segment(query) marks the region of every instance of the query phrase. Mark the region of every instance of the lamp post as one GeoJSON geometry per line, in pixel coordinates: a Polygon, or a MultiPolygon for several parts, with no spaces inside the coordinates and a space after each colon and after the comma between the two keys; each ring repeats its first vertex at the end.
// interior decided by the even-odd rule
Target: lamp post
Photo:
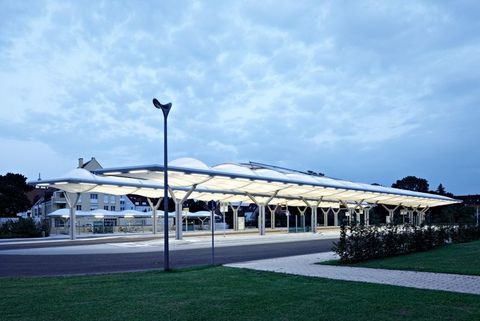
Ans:
{"type": "MultiPolygon", "coordinates": [[[[164,196],[163,200],[164,204],[164,270],[167,271],[170,269],[169,264],[169,248],[168,217],[168,159],[167,136],[167,120],[169,112],[173,104],[169,103],[164,105],[159,102],[155,97],[153,100],[153,104],[157,109],[161,109],[163,113],[164,117],[164,196]]],[[[156,220],[156,216],[154,219],[156,220]]]]}

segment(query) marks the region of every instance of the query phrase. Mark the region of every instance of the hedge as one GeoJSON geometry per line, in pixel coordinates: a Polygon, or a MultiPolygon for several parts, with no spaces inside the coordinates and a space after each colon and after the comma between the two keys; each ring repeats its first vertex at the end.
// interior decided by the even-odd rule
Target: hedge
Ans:
{"type": "Polygon", "coordinates": [[[49,232],[48,226],[45,224],[36,224],[32,218],[21,218],[17,221],[8,221],[0,225],[0,238],[18,238],[41,237],[43,232],[45,232],[45,236],[48,236],[49,232]]]}
{"type": "Polygon", "coordinates": [[[342,225],[340,231],[340,240],[334,244],[333,250],[340,256],[340,263],[354,263],[367,260],[425,251],[451,243],[458,243],[467,242],[480,239],[480,227],[471,225],[437,226],[421,226],[405,225],[365,226],[361,225],[357,226],[350,226],[342,225]]]}

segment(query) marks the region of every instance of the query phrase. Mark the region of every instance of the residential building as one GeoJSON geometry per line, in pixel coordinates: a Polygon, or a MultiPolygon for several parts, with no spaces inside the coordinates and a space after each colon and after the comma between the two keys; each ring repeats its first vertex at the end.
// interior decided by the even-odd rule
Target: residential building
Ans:
{"type": "MultiPolygon", "coordinates": [[[[76,206],[76,209],[80,211],[90,211],[100,209],[115,212],[115,211],[132,210],[137,209],[133,202],[127,196],[123,196],[95,193],[82,193],[76,206]]],[[[34,204],[30,211],[25,213],[37,220],[46,219],[48,214],[60,209],[67,207],[67,203],[63,192],[52,188],[48,188],[44,189],[35,189],[31,196],[34,198],[34,204]]],[[[83,158],[79,158],[78,164],[78,168],[82,168],[91,171],[97,170],[102,168],[101,164],[93,157],[88,162],[84,162],[83,158]]],[[[143,209],[139,211],[143,211],[144,207],[140,206],[138,207],[143,209]]]]}

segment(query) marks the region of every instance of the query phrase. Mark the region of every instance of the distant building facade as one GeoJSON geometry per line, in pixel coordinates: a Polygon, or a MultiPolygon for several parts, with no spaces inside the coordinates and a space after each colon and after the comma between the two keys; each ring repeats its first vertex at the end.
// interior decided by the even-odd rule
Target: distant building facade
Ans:
{"type": "MultiPolygon", "coordinates": [[[[81,193],[77,204],[76,209],[80,211],[91,211],[101,209],[114,212],[116,211],[135,210],[144,211],[144,203],[146,203],[146,199],[144,200],[137,206],[131,201],[129,197],[124,195],[120,196],[98,193],[81,193]]],[[[67,207],[67,203],[63,192],[50,188],[45,189],[36,189],[32,194],[34,198],[34,204],[30,211],[23,213],[23,216],[30,216],[35,219],[38,220],[46,219],[48,214],[67,207]]],[[[79,158],[78,167],[91,171],[97,170],[102,168],[101,164],[93,157],[88,162],[84,162],[83,158],[79,158]]],[[[149,208],[148,203],[145,205],[149,208]]]]}

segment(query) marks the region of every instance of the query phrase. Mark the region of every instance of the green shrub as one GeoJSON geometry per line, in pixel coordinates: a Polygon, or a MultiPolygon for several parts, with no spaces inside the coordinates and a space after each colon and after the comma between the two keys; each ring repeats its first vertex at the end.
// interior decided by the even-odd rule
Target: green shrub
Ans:
{"type": "Polygon", "coordinates": [[[341,226],[340,233],[340,238],[338,242],[334,244],[333,250],[340,256],[340,262],[345,263],[354,263],[367,260],[429,250],[450,243],[456,243],[467,242],[480,239],[480,227],[468,225],[442,226],[417,226],[405,224],[406,225],[365,226],[359,225],[341,226]]]}
{"type": "Polygon", "coordinates": [[[48,236],[48,226],[44,224],[36,224],[32,218],[21,218],[17,221],[8,221],[1,225],[0,226],[0,238],[15,238],[42,237],[42,230],[45,234],[45,236],[48,236]]]}

